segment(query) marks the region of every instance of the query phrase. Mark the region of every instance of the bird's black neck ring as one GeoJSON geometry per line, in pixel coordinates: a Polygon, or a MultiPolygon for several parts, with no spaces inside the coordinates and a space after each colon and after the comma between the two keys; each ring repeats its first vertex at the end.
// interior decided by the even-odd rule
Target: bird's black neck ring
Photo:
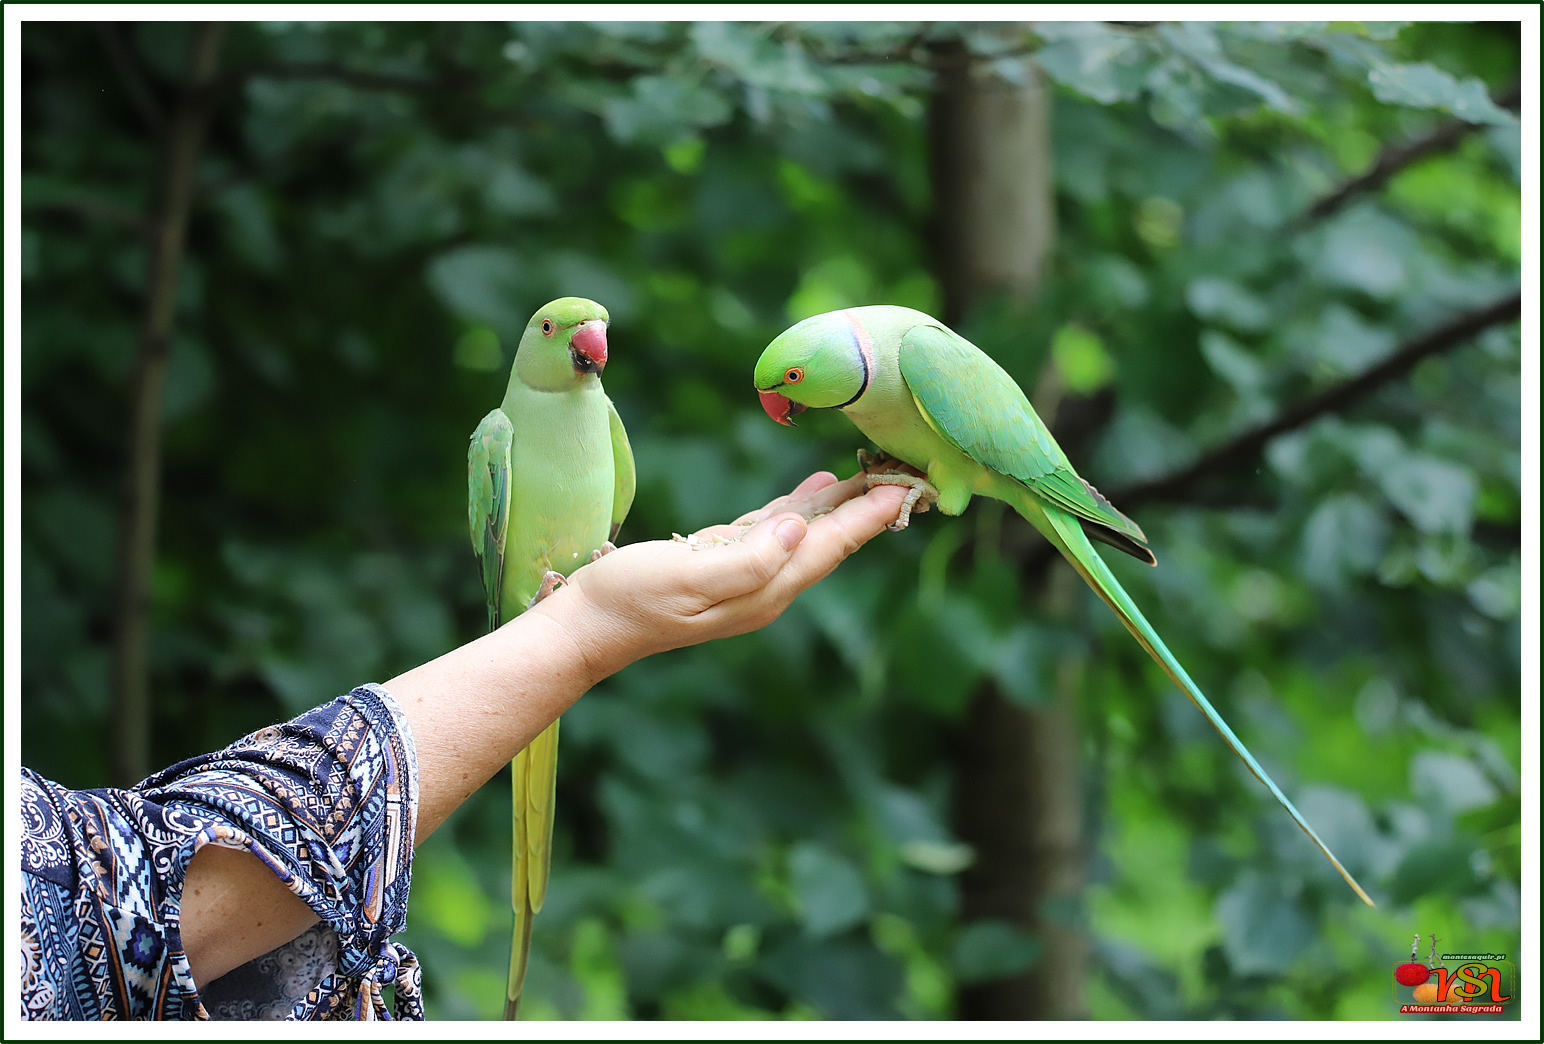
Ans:
{"type": "Polygon", "coordinates": [[[855,344],[862,368],[863,376],[859,389],[852,397],[833,408],[842,409],[853,404],[864,394],[870,382],[871,376],[871,369],[867,352],[863,351],[861,344],[855,344]]]}

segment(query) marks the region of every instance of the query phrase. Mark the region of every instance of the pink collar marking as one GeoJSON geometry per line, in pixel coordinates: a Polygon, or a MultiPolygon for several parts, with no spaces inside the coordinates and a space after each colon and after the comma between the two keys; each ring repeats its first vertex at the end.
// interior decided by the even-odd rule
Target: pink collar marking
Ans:
{"type": "Polygon", "coordinates": [[[842,310],[851,327],[863,366],[863,379],[859,389],[853,397],[836,408],[843,408],[850,405],[864,394],[872,378],[875,368],[875,363],[872,339],[855,314],[852,309],[842,310]]]}

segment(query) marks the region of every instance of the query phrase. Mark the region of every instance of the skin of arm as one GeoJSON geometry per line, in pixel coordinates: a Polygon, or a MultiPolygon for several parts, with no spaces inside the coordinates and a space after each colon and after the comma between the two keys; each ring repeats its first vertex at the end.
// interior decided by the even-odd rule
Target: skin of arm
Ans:
{"type": "MultiPolygon", "coordinates": [[[[897,518],[906,489],[881,485],[864,495],[862,473],[842,482],[824,472],[810,476],[791,493],[729,525],[710,527],[697,536],[740,537],[730,544],[696,549],[672,540],[629,544],[580,569],[549,597],[497,630],[385,682],[413,728],[421,792],[414,839],[420,844],[461,804],[588,689],[634,661],[659,652],[755,630],[773,621],[796,597],[897,518]]],[[[207,845],[192,858],[187,872],[181,911],[182,939],[195,983],[206,983],[298,936],[318,918],[251,853],[207,845]]]]}

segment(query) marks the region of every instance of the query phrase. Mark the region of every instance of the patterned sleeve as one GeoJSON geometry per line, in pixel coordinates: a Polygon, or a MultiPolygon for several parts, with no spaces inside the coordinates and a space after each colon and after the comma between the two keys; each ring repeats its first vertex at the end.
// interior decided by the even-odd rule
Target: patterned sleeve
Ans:
{"type": "Polygon", "coordinates": [[[282,725],[261,730],[218,752],[184,761],[127,790],[69,791],[24,769],[21,790],[23,824],[22,1017],[53,1019],[392,1018],[382,988],[393,985],[395,1018],[422,1019],[418,964],[412,953],[390,939],[405,926],[418,795],[416,760],[410,730],[394,699],[380,686],[366,685],[282,725]],[[206,843],[251,851],[320,916],[318,929],[198,990],[180,940],[180,902],[187,862],[206,843]]]}

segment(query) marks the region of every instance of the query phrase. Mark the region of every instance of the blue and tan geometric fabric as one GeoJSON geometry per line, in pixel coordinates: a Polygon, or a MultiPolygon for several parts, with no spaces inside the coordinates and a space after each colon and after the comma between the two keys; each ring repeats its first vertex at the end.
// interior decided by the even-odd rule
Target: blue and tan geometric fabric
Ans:
{"type": "Polygon", "coordinates": [[[218,752],[181,762],[128,789],[71,791],[22,769],[22,1017],[34,1019],[177,1019],[238,1018],[423,1019],[419,970],[415,955],[390,940],[405,926],[418,798],[417,766],[410,731],[395,700],[380,686],[366,685],[282,725],[265,728],[218,752]],[[205,844],[250,850],[320,916],[321,924],[294,941],[209,984],[201,997],[180,941],[180,900],[187,863],[205,844]],[[392,1005],[385,1003],[385,986],[395,987],[392,1005]]]}

